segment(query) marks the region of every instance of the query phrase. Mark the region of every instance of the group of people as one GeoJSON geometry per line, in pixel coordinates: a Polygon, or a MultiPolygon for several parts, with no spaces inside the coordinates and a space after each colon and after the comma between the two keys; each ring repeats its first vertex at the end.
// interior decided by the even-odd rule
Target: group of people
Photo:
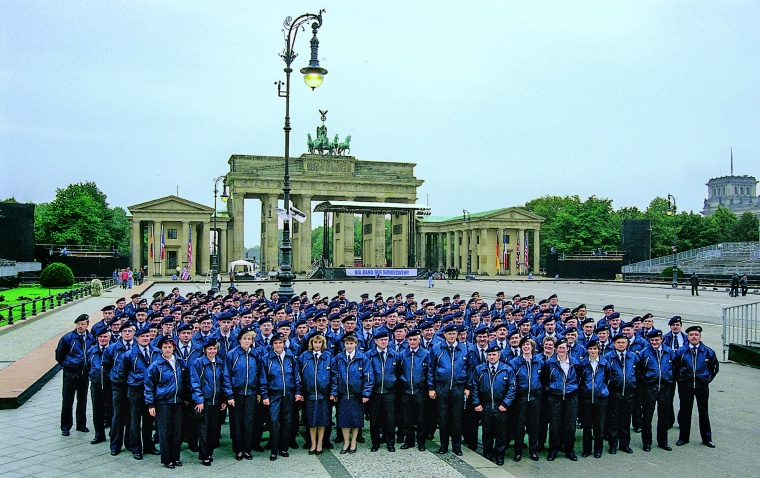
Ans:
{"type": "Polygon", "coordinates": [[[735,297],[739,297],[739,293],[741,290],[741,296],[746,296],[748,289],[748,278],[746,274],[743,274],[740,278],[737,273],[734,273],[730,279],[729,296],[735,297]]]}
{"type": "Polygon", "coordinates": [[[680,399],[678,447],[689,442],[693,402],[697,402],[701,443],[713,448],[708,409],[709,385],[719,371],[715,352],[702,343],[700,326],[690,326],[684,333],[679,315],[667,320],[669,331],[656,330],[652,313],[623,322],[613,305],[605,306],[600,320],[589,318],[584,304],[571,309],[560,306],[556,293],[542,300],[516,294],[509,301],[501,291],[489,305],[475,291],[467,301],[458,296],[417,302],[413,293],[373,297],[366,293],[352,302],[341,289],[330,299],[319,294],[280,297],[278,293],[250,295],[231,287],[227,296],[210,292],[181,295],[176,287],[169,295],[158,291],[150,302],[136,294],[103,308],[102,317],[91,327],[88,315],[78,316],[75,330],[61,338],[55,356],[63,371],[62,435],[69,436],[71,428],[88,433],[86,411],[88,389],[91,396],[95,434],[91,444],[109,442],[111,455],[118,455],[125,446],[138,461],[146,454],[159,455],[166,468],[181,466],[180,449],[183,442],[209,467],[220,441],[222,423],[228,420],[234,458],[252,460],[252,451],[263,452],[262,434],[269,430],[269,458],[288,457],[302,424],[308,431],[305,448],[317,455],[339,443],[341,454],[356,452],[368,416],[371,451],[415,448],[426,452],[427,441],[439,429],[439,454],[462,455],[462,444],[476,451],[481,426],[483,456],[503,465],[508,445],[513,444],[515,462],[526,452],[536,462],[548,439],[547,460],[552,461],[561,453],[575,462],[576,429],[582,428],[582,456],[602,457],[605,440],[610,454],[631,452],[631,429],[640,434],[643,451],[649,452],[653,444],[670,452],[668,432],[675,422],[674,401],[676,389],[680,399]],[[651,432],[655,411],[657,415],[656,435],[651,432]]]}

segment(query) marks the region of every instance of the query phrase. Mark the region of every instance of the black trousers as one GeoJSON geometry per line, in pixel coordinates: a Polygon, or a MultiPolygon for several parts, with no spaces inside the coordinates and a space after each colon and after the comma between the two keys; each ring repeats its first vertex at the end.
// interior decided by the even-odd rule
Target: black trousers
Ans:
{"type": "Polygon", "coordinates": [[[386,394],[372,394],[370,400],[370,428],[371,442],[373,447],[379,447],[381,444],[381,430],[382,432],[382,438],[385,442],[386,446],[390,447],[394,446],[395,438],[395,393],[391,392],[386,394]]]}
{"type": "Polygon", "coordinates": [[[436,390],[436,398],[440,431],[440,443],[442,447],[448,447],[450,439],[454,450],[461,449],[462,414],[464,406],[464,385],[455,385],[452,389],[444,388],[436,390]]]}
{"type": "Polygon", "coordinates": [[[199,452],[199,460],[207,460],[213,457],[213,452],[216,444],[220,439],[219,430],[219,426],[221,419],[221,404],[204,403],[204,407],[201,413],[199,423],[199,440],[198,444],[199,452]]]}
{"type": "Polygon", "coordinates": [[[426,393],[425,400],[424,416],[425,426],[425,433],[426,437],[433,437],[438,426],[438,418],[437,401],[431,398],[426,393]]]}
{"type": "Polygon", "coordinates": [[[550,424],[549,447],[550,453],[561,451],[565,453],[569,453],[574,451],[574,447],[578,402],[577,392],[563,396],[559,395],[547,394],[550,414],[550,424]]]}
{"type": "Polygon", "coordinates": [[[62,404],[61,415],[61,431],[70,431],[73,425],[74,418],[72,414],[72,409],[74,406],[74,401],[76,398],[76,428],[80,429],[86,426],[87,419],[86,410],[89,381],[87,376],[83,374],[64,371],[63,376],[62,404]]]}
{"type": "Polygon", "coordinates": [[[633,398],[631,416],[631,424],[634,429],[641,429],[643,422],[643,409],[642,405],[643,391],[641,388],[637,388],[633,395],[633,398]]]}
{"type": "Polygon", "coordinates": [[[181,438],[182,403],[176,403],[174,404],[160,404],[155,406],[156,410],[156,420],[159,438],[161,461],[162,464],[170,464],[180,460],[181,438]]]}
{"type": "Polygon", "coordinates": [[[484,456],[490,456],[494,454],[503,458],[507,444],[507,423],[508,411],[502,412],[498,410],[498,405],[494,408],[489,404],[483,406],[483,411],[479,413],[482,423],[483,430],[482,437],[484,456]]]}
{"type": "Polygon", "coordinates": [[[188,446],[191,450],[198,450],[199,421],[195,409],[195,403],[183,403],[182,408],[182,437],[183,441],[187,442],[188,446]]]}
{"type": "Polygon", "coordinates": [[[691,294],[692,296],[697,295],[697,296],[699,295],[698,290],[698,285],[691,285],[691,294]]]}
{"type": "Polygon", "coordinates": [[[107,414],[107,405],[112,401],[110,383],[106,381],[106,387],[102,387],[100,382],[92,382],[90,388],[90,392],[93,414],[93,422],[96,439],[105,439],[105,430],[107,421],[110,421],[110,417],[107,414]]]}
{"type": "Polygon", "coordinates": [[[582,420],[583,426],[583,436],[582,440],[583,448],[583,452],[591,453],[593,445],[593,452],[603,452],[604,429],[608,398],[604,398],[597,398],[593,401],[589,398],[584,398],[582,407],[584,415],[582,420]]]}
{"type": "Polygon", "coordinates": [[[545,393],[541,398],[541,409],[539,417],[538,440],[539,447],[545,446],[550,426],[550,407],[549,403],[548,394],[545,393]]]}
{"type": "Polygon", "coordinates": [[[426,396],[419,392],[414,394],[403,393],[401,401],[402,405],[404,423],[406,428],[405,435],[405,444],[410,447],[415,445],[415,438],[418,446],[425,446],[426,440],[427,430],[425,422],[425,412],[426,396]]]}
{"type": "Polygon", "coordinates": [[[541,395],[531,397],[533,400],[527,401],[527,394],[517,394],[509,411],[513,409],[516,416],[515,454],[520,455],[525,446],[524,442],[527,431],[528,439],[528,448],[530,453],[537,453],[538,449],[539,421],[540,422],[542,399],[541,395]]]}
{"type": "Polygon", "coordinates": [[[290,438],[291,422],[293,414],[294,395],[291,390],[285,395],[269,397],[270,403],[269,408],[270,428],[270,438],[269,442],[271,450],[271,454],[276,454],[281,451],[288,451],[290,438]]]}
{"type": "Polygon", "coordinates": [[[253,428],[252,447],[260,447],[263,433],[264,430],[267,429],[270,421],[269,407],[265,406],[261,400],[255,406],[253,428]]]}
{"type": "Polygon", "coordinates": [[[142,454],[144,451],[148,453],[155,449],[152,439],[153,422],[153,418],[149,413],[145,401],[143,387],[133,387],[129,386],[127,392],[130,410],[130,440],[127,445],[131,452],[137,454],[142,454]]]}
{"type": "Polygon", "coordinates": [[[668,444],[668,428],[669,412],[668,403],[671,384],[662,384],[660,390],[644,385],[642,402],[643,408],[642,444],[651,446],[653,442],[652,425],[655,408],[657,409],[657,424],[656,437],[658,446],[663,446],[668,444]]]}
{"type": "Polygon", "coordinates": [[[256,406],[256,395],[242,395],[234,394],[235,406],[230,408],[230,431],[234,453],[251,453],[253,440],[253,435],[254,413],[256,406]]]}
{"type": "Polygon", "coordinates": [[[621,397],[610,394],[607,405],[606,416],[606,432],[610,449],[616,450],[621,446],[630,446],[630,432],[632,411],[635,409],[635,402],[632,393],[625,397],[621,397]]]}
{"type": "Polygon", "coordinates": [[[462,420],[462,431],[464,444],[473,450],[477,448],[478,442],[478,431],[483,413],[475,412],[472,398],[468,397],[463,411],[462,420]]]}
{"type": "Polygon", "coordinates": [[[116,385],[112,384],[112,392],[113,414],[110,435],[110,447],[112,451],[120,452],[123,444],[129,445],[131,437],[130,430],[130,409],[126,385],[116,385]]]}
{"type": "Polygon", "coordinates": [[[675,383],[669,387],[667,398],[667,410],[668,414],[666,424],[668,425],[668,429],[672,428],[676,422],[676,416],[674,407],[676,388],[675,383]]]}
{"type": "Polygon", "coordinates": [[[712,441],[711,429],[708,406],[709,398],[709,384],[696,382],[696,388],[680,383],[678,385],[679,390],[680,406],[678,415],[679,431],[679,439],[689,442],[693,405],[696,398],[698,413],[698,420],[701,438],[703,443],[712,441]]]}

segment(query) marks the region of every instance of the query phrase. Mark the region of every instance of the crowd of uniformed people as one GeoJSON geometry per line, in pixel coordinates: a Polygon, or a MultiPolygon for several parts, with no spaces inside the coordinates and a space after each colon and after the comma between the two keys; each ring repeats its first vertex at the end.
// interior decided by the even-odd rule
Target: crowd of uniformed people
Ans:
{"type": "Polygon", "coordinates": [[[658,319],[669,327],[667,334],[656,328],[652,313],[623,320],[610,304],[598,321],[588,317],[585,305],[569,308],[560,306],[556,295],[536,301],[532,295],[507,298],[500,292],[489,304],[475,292],[466,300],[456,296],[416,302],[414,294],[364,295],[352,302],[342,289],[330,298],[304,292],[292,298],[230,290],[228,295],[192,293],[182,296],[176,287],[169,295],[157,291],[151,301],[134,294],[102,309],[102,318],[91,326],[87,314],[76,318],[76,329],[62,337],[55,356],[63,371],[62,435],[68,436],[72,427],[87,433],[86,403],[89,389],[95,435],[91,444],[108,442],[112,456],[127,450],[139,461],[146,455],[159,455],[165,468],[181,467],[180,450],[184,441],[206,467],[212,464],[224,421],[228,421],[235,460],[251,460],[254,452],[264,452],[262,433],[268,429],[269,460],[288,457],[302,424],[308,431],[304,448],[317,455],[339,443],[341,454],[356,452],[368,416],[371,451],[415,448],[425,452],[427,440],[439,429],[439,454],[462,454],[462,444],[477,451],[481,426],[482,455],[502,465],[510,443],[517,462],[526,454],[535,462],[544,448],[550,462],[561,453],[576,462],[576,429],[582,429],[581,456],[601,458],[606,441],[608,454],[633,453],[631,432],[640,433],[642,450],[649,453],[653,445],[670,452],[669,429],[679,423],[678,447],[689,442],[693,402],[697,402],[701,443],[713,448],[708,409],[709,385],[719,370],[715,353],[701,342],[701,327],[693,326],[682,331],[682,318],[658,319]],[[681,400],[677,418],[673,410],[676,388],[681,400]]]}

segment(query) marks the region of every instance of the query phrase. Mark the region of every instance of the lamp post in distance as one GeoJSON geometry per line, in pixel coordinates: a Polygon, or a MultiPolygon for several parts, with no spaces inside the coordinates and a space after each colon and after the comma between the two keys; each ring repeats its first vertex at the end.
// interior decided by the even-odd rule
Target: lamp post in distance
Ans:
{"type": "MultiPolygon", "coordinates": [[[[212,289],[212,293],[217,294],[220,285],[217,278],[219,271],[218,257],[219,239],[219,235],[217,227],[217,204],[218,186],[219,182],[225,180],[227,176],[219,176],[214,181],[214,235],[213,233],[214,241],[211,261],[212,289]]],[[[226,203],[229,197],[228,185],[224,182],[221,197],[222,202],[226,203]]]]}

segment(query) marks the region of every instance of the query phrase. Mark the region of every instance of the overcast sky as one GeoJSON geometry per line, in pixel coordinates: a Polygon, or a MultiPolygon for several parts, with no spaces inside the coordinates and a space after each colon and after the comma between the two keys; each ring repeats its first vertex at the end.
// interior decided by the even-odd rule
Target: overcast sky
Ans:
{"type": "MultiPolygon", "coordinates": [[[[245,2],[147,1],[0,1],[0,199],[12,196],[23,202],[49,202],[57,189],[79,181],[94,181],[113,205],[125,207],[173,193],[212,206],[214,178],[227,172],[231,154],[283,155],[284,99],[278,98],[274,82],[284,78],[282,21],[287,17],[327,8],[319,35],[321,65],[329,70],[323,86],[312,92],[295,75],[292,92],[292,156],[306,152],[306,137],[320,123],[318,109],[328,109],[328,135],[352,136],[351,151],[358,159],[417,163],[414,174],[426,182],[419,190],[419,203],[429,202],[434,215],[455,215],[517,205],[547,194],[607,197],[615,206],[646,206],[653,197],[674,194],[681,210],[701,211],[708,178],[729,174],[729,148],[734,147],[734,173],[760,176],[760,1],[731,1],[467,2],[388,0],[382,2],[332,1],[245,2]]],[[[245,246],[258,244],[258,202],[247,201],[245,246]]],[[[297,37],[295,71],[309,63],[308,30],[297,37]]]]}

